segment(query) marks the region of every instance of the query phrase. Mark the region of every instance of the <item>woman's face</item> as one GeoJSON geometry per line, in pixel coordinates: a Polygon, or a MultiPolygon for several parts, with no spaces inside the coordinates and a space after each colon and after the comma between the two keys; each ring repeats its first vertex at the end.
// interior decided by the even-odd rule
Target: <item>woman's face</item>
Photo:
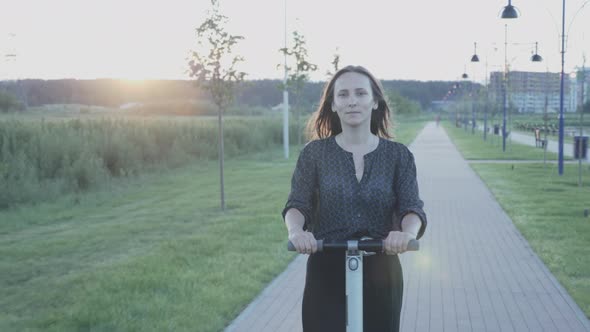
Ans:
{"type": "Polygon", "coordinates": [[[347,72],[337,78],[334,85],[334,100],[332,106],[333,111],[336,111],[341,121],[342,127],[346,126],[355,127],[365,124],[370,126],[370,122],[372,110],[377,108],[377,103],[374,99],[369,78],[362,74],[354,72],[347,72]]]}

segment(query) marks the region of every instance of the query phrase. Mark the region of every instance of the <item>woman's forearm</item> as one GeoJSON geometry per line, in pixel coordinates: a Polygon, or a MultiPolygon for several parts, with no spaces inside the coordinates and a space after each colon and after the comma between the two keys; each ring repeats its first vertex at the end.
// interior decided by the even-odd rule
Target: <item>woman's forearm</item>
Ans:
{"type": "Polygon", "coordinates": [[[303,214],[298,210],[294,208],[290,208],[287,212],[285,216],[285,224],[287,228],[289,233],[291,233],[295,231],[303,231],[303,229],[305,222],[305,218],[303,214]]]}
{"type": "Polygon", "coordinates": [[[418,215],[414,213],[408,213],[410,214],[406,214],[402,220],[401,224],[402,232],[410,233],[417,237],[418,234],[421,227],[422,223],[418,215]]]}

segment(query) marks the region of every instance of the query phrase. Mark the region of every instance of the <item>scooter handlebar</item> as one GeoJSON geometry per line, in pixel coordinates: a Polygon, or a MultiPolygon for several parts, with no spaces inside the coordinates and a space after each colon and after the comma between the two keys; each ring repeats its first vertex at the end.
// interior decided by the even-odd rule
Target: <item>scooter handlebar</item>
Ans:
{"type": "MultiPolygon", "coordinates": [[[[331,241],[317,240],[317,244],[318,252],[327,251],[344,251],[349,250],[348,245],[348,241],[331,241]]],[[[370,252],[379,252],[383,251],[383,240],[360,240],[359,239],[357,249],[370,252]]],[[[419,240],[413,239],[409,241],[407,248],[408,251],[419,251],[419,240]]],[[[288,251],[296,251],[295,247],[291,241],[288,241],[288,251]]]]}

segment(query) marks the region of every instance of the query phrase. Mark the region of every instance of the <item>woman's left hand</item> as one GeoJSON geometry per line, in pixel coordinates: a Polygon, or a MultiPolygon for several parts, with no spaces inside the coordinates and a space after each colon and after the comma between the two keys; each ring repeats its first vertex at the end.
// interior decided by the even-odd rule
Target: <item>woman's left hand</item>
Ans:
{"type": "Polygon", "coordinates": [[[383,250],[386,254],[390,255],[399,254],[406,252],[408,244],[411,240],[417,238],[414,234],[407,232],[391,231],[383,242],[383,250]]]}

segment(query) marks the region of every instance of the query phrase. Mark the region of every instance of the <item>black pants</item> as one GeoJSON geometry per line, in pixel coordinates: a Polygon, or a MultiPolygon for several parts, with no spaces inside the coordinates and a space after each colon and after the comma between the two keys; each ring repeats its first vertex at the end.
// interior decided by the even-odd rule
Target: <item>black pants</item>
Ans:
{"type": "MultiPolygon", "coordinates": [[[[307,270],[302,309],[303,328],[304,332],[346,331],[345,260],[345,254],[341,252],[333,253],[317,253],[309,256],[307,264],[307,270]]],[[[363,292],[364,332],[370,332],[375,331],[382,332],[386,331],[395,332],[399,331],[403,291],[403,276],[401,266],[397,255],[376,255],[364,257],[363,286],[363,292]]]]}

